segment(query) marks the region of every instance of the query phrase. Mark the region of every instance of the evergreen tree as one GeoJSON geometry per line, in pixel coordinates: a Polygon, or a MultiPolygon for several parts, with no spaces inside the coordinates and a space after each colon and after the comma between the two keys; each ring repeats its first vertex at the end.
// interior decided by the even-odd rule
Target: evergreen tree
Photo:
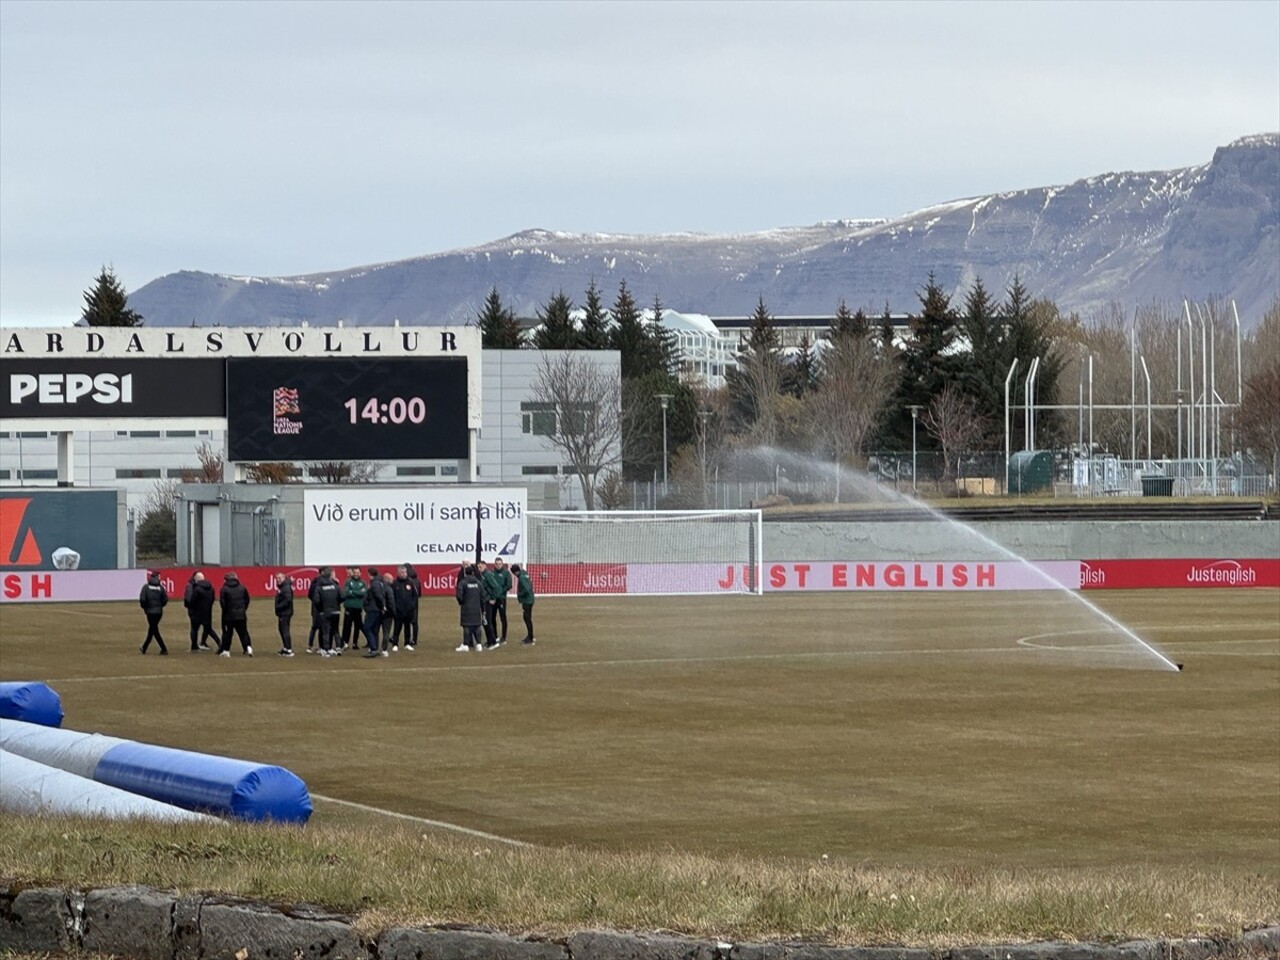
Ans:
{"type": "Polygon", "coordinates": [[[591,350],[607,349],[609,345],[608,315],[602,304],[598,287],[592,277],[586,292],[584,308],[585,313],[579,333],[579,348],[591,350]]]}
{"type": "Polygon", "coordinates": [[[496,285],[486,298],[483,310],[478,316],[478,322],[482,335],[482,346],[487,349],[518,349],[524,345],[524,332],[512,311],[503,305],[496,285]]]}
{"type": "Polygon", "coordinates": [[[882,348],[886,353],[894,349],[894,341],[895,333],[893,321],[887,300],[879,322],[879,335],[881,342],[882,348]]]}
{"type": "MultiPolygon", "coordinates": [[[[1003,432],[1003,382],[1014,359],[1020,362],[1019,372],[1024,375],[1011,384],[1010,404],[1026,403],[1023,390],[1027,368],[1033,359],[1040,358],[1036,381],[1036,395],[1039,403],[1052,403],[1057,394],[1057,382],[1065,363],[1054,333],[1060,319],[1056,305],[1048,301],[1031,299],[1016,273],[1006,292],[1006,298],[1001,310],[1003,327],[998,364],[991,374],[999,377],[999,422],[1003,432]]],[[[1062,427],[1062,417],[1059,411],[1037,412],[1037,437],[1049,442],[1062,427]]],[[[1014,418],[1012,430],[1016,433],[1021,429],[1019,418],[1014,418]]]]}
{"type": "Polygon", "coordinates": [[[578,347],[579,333],[571,315],[573,308],[573,303],[562,290],[551,298],[543,309],[538,312],[539,327],[534,336],[534,343],[537,348],[543,350],[571,350],[578,347]]]}
{"type": "Polygon", "coordinates": [[[653,314],[653,322],[648,326],[649,344],[648,366],[673,378],[677,372],[678,352],[675,334],[661,323],[665,310],[659,297],[655,294],[652,310],[653,314]]]}
{"type": "Polygon", "coordinates": [[[647,337],[639,311],[624,279],[620,282],[619,291],[613,306],[614,326],[610,332],[610,345],[621,353],[621,371],[624,379],[642,375],[646,372],[646,352],[647,337]]]}
{"type": "Polygon", "coordinates": [[[762,444],[771,445],[777,440],[777,402],[781,384],[781,354],[779,338],[770,313],[761,294],[756,310],[751,319],[751,326],[747,340],[739,354],[737,369],[729,371],[726,379],[736,415],[753,434],[755,439],[762,444]]]}
{"type": "Polygon", "coordinates": [[[978,414],[988,424],[1002,423],[1003,381],[1008,368],[1004,361],[1004,324],[997,315],[997,309],[979,276],[967,293],[963,312],[959,320],[959,331],[969,343],[969,349],[961,358],[961,385],[965,394],[974,400],[978,414]]]}
{"type": "Polygon", "coordinates": [[[80,322],[81,326],[98,327],[136,327],[144,325],[142,315],[127,307],[127,294],[122,284],[116,276],[113,269],[104,265],[96,280],[94,288],[83,293],[85,304],[80,322]]]}
{"type": "Polygon", "coordinates": [[[866,337],[870,329],[870,323],[865,313],[860,307],[856,313],[850,312],[844,300],[842,299],[833,318],[829,332],[829,339],[834,339],[843,336],[853,336],[866,337]]]}
{"type": "Polygon", "coordinates": [[[787,367],[785,382],[786,392],[799,399],[803,399],[815,389],[819,376],[819,365],[813,342],[806,331],[801,337],[798,351],[787,367]]]}
{"type": "Polygon", "coordinates": [[[895,400],[885,425],[884,441],[896,445],[904,445],[910,442],[911,431],[910,405],[916,405],[926,410],[932,399],[959,374],[959,360],[950,354],[956,335],[957,317],[950,303],[950,296],[944,292],[931,270],[925,289],[917,294],[922,312],[910,320],[910,332],[903,350],[903,374],[895,400]]]}

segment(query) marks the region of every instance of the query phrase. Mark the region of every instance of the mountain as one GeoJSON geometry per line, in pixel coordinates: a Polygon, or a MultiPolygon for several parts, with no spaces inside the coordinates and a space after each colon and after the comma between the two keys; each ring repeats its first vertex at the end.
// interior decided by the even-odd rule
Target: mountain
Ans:
{"type": "Polygon", "coordinates": [[[1178,170],[1093,176],[1073,183],[951,201],[890,220],[839,220],[742,235],[671,234],[661,235],[572,234],[536,229],[472,248],[328,273],[284,278],[240,277],[185,271],[158,278],[134,292],[128,302],[152,325],[334,324],[463,323],[474,319],[486,294],[496,285],[505,302],[527,317],[561,288],[577,300],[593,276],[609,303],[623,278],[643,307],[657,294],[670,309],[720,316],[749,316],[762,294],[773,315],[828,315],[841,299],[872,311],[912,312],[929,273],[959,297],[979,275],[990,289],[1002,290],[1016,271],[1031,292],[1084,315],[1115,301],[1129,308],[1152,301],[1234,296],[1244,324],[1252,327],[1280,293],[1280,133],[1245,137],[1218,149],[1208,164],[1178,170]]]}

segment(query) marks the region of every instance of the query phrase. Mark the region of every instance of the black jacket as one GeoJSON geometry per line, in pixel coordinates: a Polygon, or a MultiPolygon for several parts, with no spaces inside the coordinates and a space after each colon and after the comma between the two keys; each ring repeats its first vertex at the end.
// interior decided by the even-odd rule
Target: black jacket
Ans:
{"type": "Polygon", "coordinates": [[[274,602],[275,615],[280,618],[293,616],[294,610],[294,595],[291,581],[287,579],[277,587],[274,602]]]}
{"type": "Polygon", "coordinates": [[[168,601],[167,592],[158,575],[151,575],[139,594],[139,604],[147,615],[160,615],[168,601]]]}
{"type": "Polygon", "coordinates": [[[390,587],[379,577],[373,580],[370,584],[366,602],[366,606],[371,609],[376,609],[383,614],[390,614],[392,604],[392,595],[390,587]]]}
{"type": "Polygon", "coordinates": [[[201,619],[212,611],[216,599],[213,585],[208,579],[198,581],[190,580],[185,589],[183,602],[188,611],[190,616],[201,619]]]}
{"type": "Polygon", "coordinates": [[[239,622],[247,620],[247,611],[250,604],[250,597],[247,589],[238,579],[235,573],[226,574],[219,598],[224,619],[229,622],[239,622]]]}
{"type": "Polygon", "coordinates": [[[411,617],[416,607],[418,594],[413,581],[406,577],[397,577],[391,587],[393,594],[393,611],[395,616],[403,618],[411,617]]]}
{"type": "Polygon", "coordinates": [[[455,588],[455,595],[460,607],[460,625],[465,626],[483,626],[484,619],[483,606],[484,608],[483,590],[480,580],[473,574],[468,574],[460,577],[455,588]]]}
{"type": "Polygon", "coordinates": [[[313,605],[317,612],[328,615],[339,613],[341,606],[341,586],[330,576],[320,576],[312,583],[313,605]]]}

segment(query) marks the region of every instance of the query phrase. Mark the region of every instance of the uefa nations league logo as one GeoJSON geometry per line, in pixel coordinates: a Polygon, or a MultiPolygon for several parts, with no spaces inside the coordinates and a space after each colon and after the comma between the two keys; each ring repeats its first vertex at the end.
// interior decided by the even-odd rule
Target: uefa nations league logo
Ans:
{"type": "Polygon", "coordinates": [[[303,425],[301,415],[298,388],[278,387],[273,390],[273,434],[278,435],[291,435],[300,433],[303,425]]]}

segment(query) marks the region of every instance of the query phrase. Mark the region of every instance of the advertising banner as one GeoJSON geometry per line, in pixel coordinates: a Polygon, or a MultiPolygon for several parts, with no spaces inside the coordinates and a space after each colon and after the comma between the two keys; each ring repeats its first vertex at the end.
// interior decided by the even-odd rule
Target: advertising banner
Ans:
{"type": "Polygon", "coordinates": [[[0,394],[0,419],[68,419],[222,417],[226,411],[225,361],[218,359],[195,359],[178,362],[155,358],[114,359],[76,358],[27,359],[6,357],[0,394]]]}
{"type": "Polygon", "coordinates": [[[1073,589],[1080,587],[1080,561],[1041,561],[1034,564],[1014,561],[972,562],[816,562],[767,564],[764,571],[764,591],[934,591],[1031,590],[1054,589],[1063,586],[1073,589]]]}
{"type": "Polygon", "coordinates": [[[11,490],[0,494],[0,570],[15,568],[26,570],[114,570],[117,566],[118,523],[116,490],[71,491],[67,490],[11,490]]]}
{"type": "Polygon", "coordinates": [[[459,485],[406,489],[348,486],[305,490],[304,495],[304,560],[307,564],[340,566],[377,564],[393,557],[396,563],[455,565],[476,559],[478,526],[480,535],[479,552],[488,561],[501,554],[507,562],[524,562],[526,538],[527,489],[523,488],[490,488],[459,485]]]}
{"type": "Polygon", "coordinates": [[[391,359],[345,358],[307,359],[271,358],[227,360],[228,457],[231,462],[325,460],[467,459],[468,455],[468,362],[465,356],[391,359]]]}
{"type": "Polygon", "coordinates": [[[1250,587],[1280,587],[1280,559],[1256,559],[1225,558],[1221,559],[1141,559],[1080,561],[1082,589],[1121,589],[1214,587],[1219,588],[1250,587]]]}

